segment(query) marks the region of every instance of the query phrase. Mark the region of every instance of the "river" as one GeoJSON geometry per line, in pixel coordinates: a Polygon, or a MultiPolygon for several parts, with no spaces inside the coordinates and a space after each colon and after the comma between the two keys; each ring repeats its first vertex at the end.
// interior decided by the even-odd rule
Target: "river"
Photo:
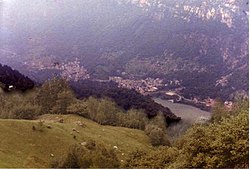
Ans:
{"type": "Polygon", "coordinates": [[[201,117],[210,118],[212,113],[204,111],[198,108],[188,105],[177,103],[173,103],[166,100],[165,100],[158,98],[154,98],[153,100],[158,103],[166,107],[170,108],[171,111],[176,115],[182,118],[183,121],[188,121],[192,123],[193,123],[199,119],[201,117]]]}

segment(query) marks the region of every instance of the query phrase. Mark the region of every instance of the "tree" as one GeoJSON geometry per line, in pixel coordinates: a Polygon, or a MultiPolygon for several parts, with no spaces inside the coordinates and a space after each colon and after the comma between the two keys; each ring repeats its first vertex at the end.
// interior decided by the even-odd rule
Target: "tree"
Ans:
{"type": "Polygon", "coordinates": [[[43,114],[50,113],[52,109],[56,104],[58,97],[61,97],[62,101],[63,99],[64,101],[63,96],[64,98],[66,94],[70,94],[66,91],[70,92],[71,90],[69,86],[65,80],[57,78],[53,78],[53,79],[46,81],[41,87],[38,91],[38,92],[35,99],[36,104],[37,104],[42,107],[42,112],[43,114]],[[61,94],[58,93],[62,93],[65,92],[67,93],[61,94]]]}
{"type": "Polygon", "coordinates": [[[120,165],[116,156],[113,149],[109,148],[107,148],[107,146],[103,144],[98,144],[94,141],[92,140],[88,140],[90,141],[87,141],[85,146],[79,145],[80,144],[75,144],[71,146],[70,147],[66,155],[66,156],[61,159],[54,160],[51,164],[51,167],[56,168],[116,168],[120,165]]]}
{"type": "Polygon", "coordinates": [[[96,116],[98,112],[99,101],[93,97],[89,97],[86,101],[87,111],[90,118],[91,119],[93,120],[96,119],[96,116]]]}
{"type": "Polygon", "coordinates": [[[117,115],[119,112],[120,111],[115,104],[115,103],[107,99],[102,99],[99,104],[98,108],[98,112],[96,116],[96,121],[101,124],[110,125],[115,125],[117,121],[117,115]]]}
{"type": "Polygon", "coordinates": [[[67,114],[67,109],[74,100],[75,98],[72,92],[70,91],[63,91],[59,93],[58,93],[56,102],[54,106],[52,107],[51,112],[55,114],[67,114]]]}
{"type": "Polygon", "coordinates": [[[21,119],[25,119],[30,120],[35,119],[40,113],[41,109],[40,107],[36,105],[32,105],[31,103],[22,103],[24,104],[20,104],[14,107],[13,108],[11,112],[12,112],[13,118],[21,119]]]}
{"type": "Polygon", "coordinates": [[[218,123],[212,123],[208,125],[197,125],[188,130],[188,131],[178,142],[178,146],[181,152],[174,166],[174,168],[227,168],[244,167],[248,165],[249,147],[249,141],[248,134],[249,130],[248,121],[248,108],[244,110],[239,109],[237,115],[222,117],[222,120],[218,123]],[[179,160],[183,163],[178,163],[179,160]]]}
{"type": "Polygon", "coordinates": [[[67,107],[67,112],[73,114],[77,114],[84,117],[89,118],[89,115],[87,111],[87,105],[85,101],[81,100],[76,100],[67,107]]]}

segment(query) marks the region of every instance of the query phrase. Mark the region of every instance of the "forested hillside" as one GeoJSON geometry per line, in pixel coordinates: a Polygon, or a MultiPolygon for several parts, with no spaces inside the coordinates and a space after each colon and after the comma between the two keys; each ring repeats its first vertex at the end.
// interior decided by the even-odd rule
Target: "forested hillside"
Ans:
{"type": "Polygon", "coordinates": [[[148,96],[144,96],[137,92],[136,91],[123,88],[119,88],[116,86],[118,85],[113,82],[99,82],[88,80],[83,80],[85,81],[74,82],[76,83],[71,83],[72,88],[75,92],[78,98],[85,98],[85,99],[91,96],[93,96],[99,98],[103,98],[107,97],[113,100],[117,105],[121,107],[125,110],[134,109],[141,109],[145,111],[145,112],[150,118],[155,116],[159,113],[157,112],[162,112],[166,119],[166,123],[179,122],[181,118],[174,115],[169,108],[166,108],[156,103],[148,96]]]}
{"type": "Polygon", "coordinates": [[[34,87],[34,83],[32,80],[18,72],[17,70],[13,70],[11,67],[4,65],[4,66],[0,64],[0,82],[1,86],[5,91],[9,91],[14,89],[24,91],[28,89],[32,89],[34,87]]]}

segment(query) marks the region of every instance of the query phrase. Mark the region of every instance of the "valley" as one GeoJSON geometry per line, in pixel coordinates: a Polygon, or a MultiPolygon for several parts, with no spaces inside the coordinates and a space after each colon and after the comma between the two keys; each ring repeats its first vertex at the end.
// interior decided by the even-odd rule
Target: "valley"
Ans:
{"type": "Polygon", "coordinates": [[[40,2],[41,7],[36,11],[29,6],[38,4],[23,5],[11,0],[3,6],[3,24],[1,28],[1,51],[0,63],[11,66],[36,81],[41,82],[56,75],[74,81],[86,79],[110,80],[108,79],[118,77],[125,81],[118,85],[134,89],[142,93],[158,89],[173,90],[187,99],[196,99],[203,101],[208,98],[214,99],[219,98],[225,101],[233,101],[239,93],[247,97],[248,89],[248,32],[248,6],[245,1],[226,0],[189,1],[184,2],[180,1],[150,0],[141,1],[137,0],[110,0],[106,2],[99,0],[94,0],[65,5],[66,1],[46,3],[40,2]],[[163,82],[150,87],[143,84],[146,79],[158,80],[163,82]],[[16,14],[13,9],[19,7],[23,9],[16,14]],[[35,12],[35,19],[32,18],[31,12],[35,12]],[[18,20],[13,26],[13,19],[18,20]],[[23,20],[22,15],[26,16],[26,21],[23,20]],[[62,12],[56,12],[60,7],[62,12]],[[74,13],[68,12],[74,8],[74,13]]]}
{"type": "Polygon", "coordinates": [[[0,0],[0,168],[146,168],[249,168],[249,0],[77,0],[0,0]]]}

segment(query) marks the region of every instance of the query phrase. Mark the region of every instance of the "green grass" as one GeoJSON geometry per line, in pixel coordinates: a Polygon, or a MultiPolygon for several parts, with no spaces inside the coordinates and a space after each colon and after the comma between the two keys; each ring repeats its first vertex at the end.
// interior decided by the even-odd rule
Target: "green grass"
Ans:
{"type": "Polygon", "coordinates": [[[117,146],[118,148],[116,151],[117,155],[120,160],[124,159],[127,154],[132,151],[138,149],[142,149],[146,151],[152,149],[149,139],[144,133],[143,131],[119,127],[105,126],[100,125],[90,120],[74,115],[45,115],[39,118],[45,121],[43,131],[32,130],[33,125],[38,128],[39,124],[39,120],[12,120],[0,119],[0,168],[10,167],[15,168],[25,168],[32,167],[34,168],[49,167],[50,161],[54,158],[59,157],[65,153],[70,145],[76,143],[80,143],[92,139],[97,142],[104,143],[109,147],[117,146]],[[82,127],[76,124],[77,121],[80,121],[86,125],[86,127],[82,127]],[[64,123],[57,122],[58,118],[64,118],[64,123]],[[79,133],[72,131],[73,127],[80,132],[79,133]],[[51,129],[47,128],[46,125],[51,125],[51,129]],[[50,157],[52,153],[55,157],[50,157]],[[73,137],[75,135],[75,140],[73,137]]]}

